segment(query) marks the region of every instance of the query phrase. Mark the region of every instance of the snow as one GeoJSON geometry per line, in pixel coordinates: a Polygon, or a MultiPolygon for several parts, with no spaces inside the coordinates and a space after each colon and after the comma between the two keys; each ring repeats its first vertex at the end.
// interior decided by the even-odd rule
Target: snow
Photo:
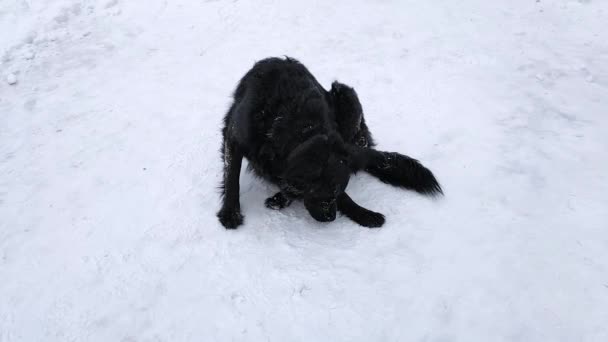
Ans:
{"type": "Polygon", "coordinates": [[[608,136],[608,2],[599,0],[427,1],[397,0],[367,1],[137,1],[55,0],[0,2],[0,75],[19,74],[19,84],[0,83],[0,341],[608,341],[608,136]],[[215,216],[219,204],[217,187],[221,178],[220,124],[236,82],[259,58],[286,55],[301,59],[327,88],[334,78],[356,87],[379,149],[402,152],[421,160],[439,178],[447,195],[438,201],[389,187],[366,175],[357,175],[347,190],[360,204],[386,214],[387,224],[380,230],[363,229],[342,217],[330,224],[314,223],[299,203],[279,213],[265,208],[263,202],[275,189],[243,172],[240,198],[246,225],[233,232],[222,229],[215,216]]]}
{"type": "Polygon", "coordinates": [[[26,52],[25,50],[23,57],[24,55],[24,58],[29,60],[34,58],[35,57],[35,53],[33,51],[27,50],[26,52]]]}
{"type": "Polygon", "coordinates": [[[13,85],[17,83],[17,76],[13,73],[11,73],[6,76],[6,80],[9,85],[13,85]]]}

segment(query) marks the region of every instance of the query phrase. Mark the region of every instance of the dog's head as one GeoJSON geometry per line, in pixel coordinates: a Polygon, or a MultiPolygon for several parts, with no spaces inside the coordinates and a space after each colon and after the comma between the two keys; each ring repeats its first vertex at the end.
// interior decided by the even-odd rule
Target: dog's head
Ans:
{"type": "Polygon", "coordinates": [[[336,133],[329,135],[316,135],[310,138],[292,151],[287,160],[287,167],[283,176],[284,186],[287,192],[302,198],[305,206],[312,217],[317,220],[323,222],[333,221],[336,217],[337,207],[337,197],[344,192],[348,184],[350,175],[349,162],[349,156],[342,140],[336,133]]]}

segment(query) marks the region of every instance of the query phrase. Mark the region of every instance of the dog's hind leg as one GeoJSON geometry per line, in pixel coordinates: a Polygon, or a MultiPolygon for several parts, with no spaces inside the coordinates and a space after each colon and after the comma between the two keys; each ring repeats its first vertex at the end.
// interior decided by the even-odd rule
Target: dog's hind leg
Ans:
{"type": "Polygon", "coordinates": [[[380,227],[384,224],[385,220],[384,215],[367,209],[360,206],[352,200],[348,194],[342,193],[338,198],[337,202],[338,210],[346,216],[355,222],[365,227],[372,228],[376,228],[380,227]]]}
{"type": "Polygon", "coordinates": [[[235,141],[232,140],[229,136],[225,136],[223,149],[224,169],[224,175],[222,187],[222,207],[217,215],[223,226],[228,229],[234,229],[243,223],[243,217],[240,210],[239,191],[240,187],[239,182],[240,173],[243,156],[242,152],[235,141]]]}
{"type": "Polygon", "coordinates": [[[372,147],[375,145],[370,132],[366,124],[361,104],[355,91],[352,87],[338,82],[333,82],[330,94],[333,99],[335,116],[337,128],[343,139],[346,143],[355,145],[359,147],[372,147]]]}
{"type": "Polygon", "coordinates": [[[288,207],[292,202],[292,200],[287,197],[281,192],[277,192],[274,196],[270,197],[265,200],[265,206],[270,209],[279,210],[288,207]]]}
{"type": "Polygon", "coordinates": [[[432,195],[443,194],[442,188],[431,171],[425,167],[417,160],[407,156],[394,152],[383,152],[368,148],[355,148],[350,150],[354,157],[354,161],[353,171],[364,170],[377,178],[383,182],[391,185],[413,190],[419,193],[427,195],[432,195]]]}

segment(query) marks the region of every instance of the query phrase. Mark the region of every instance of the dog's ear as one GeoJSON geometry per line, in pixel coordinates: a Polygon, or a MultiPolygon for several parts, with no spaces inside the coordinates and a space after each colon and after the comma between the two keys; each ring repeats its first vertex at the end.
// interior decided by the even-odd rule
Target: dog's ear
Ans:
{"type": "Polygon", "coordinates": [[[291,152],[287,159],[287,166],[285,171],[284,178],[294,180],[307,181],[319,178],[328,160],[330,151],[329,146],[329,138],[325,135],[315,135],[303,143],[291,152]]]}
{"type": "Polygon", "coordinates": [[[353,172],[357,172],[363,170],[366,166],[371,157],[370,150],[365,148],[362,148],[354,145],[350,145],[347,147],[348,159],[350,168],[353,172]]]}
{"type": "Polygon", "coordinates": [[[336,133],[331,133],[328,137],[328,145],[329,149],[335,158],[339,159],[345,162],[348,162],[350,158],[350,153],[340,134],[336,133]]]}
{"type": "Polygon", "coordinates": [[[346,145],[340,134],[339,134],[335,132],[331,132],[327,137],[327,144],[331,149],[333,152],[343,154],[343,153],[347,153],[346,149],[346,145]]]}

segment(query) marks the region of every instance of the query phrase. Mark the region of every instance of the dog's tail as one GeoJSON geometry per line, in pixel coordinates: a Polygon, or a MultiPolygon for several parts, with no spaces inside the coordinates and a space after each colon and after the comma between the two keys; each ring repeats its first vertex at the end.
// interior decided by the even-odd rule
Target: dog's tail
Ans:
{"type": "Polygon", "coordinates": [[[377,178],[383,182],[391,185],[413,190],[422,194],[435,196],[443,193],[442,188],[431,171],[425,167],[417,160],[401,154],[393,152],[384,152],[371,149],[366,149],[365,153],[367,156],[364,170],[377,178]]]}

